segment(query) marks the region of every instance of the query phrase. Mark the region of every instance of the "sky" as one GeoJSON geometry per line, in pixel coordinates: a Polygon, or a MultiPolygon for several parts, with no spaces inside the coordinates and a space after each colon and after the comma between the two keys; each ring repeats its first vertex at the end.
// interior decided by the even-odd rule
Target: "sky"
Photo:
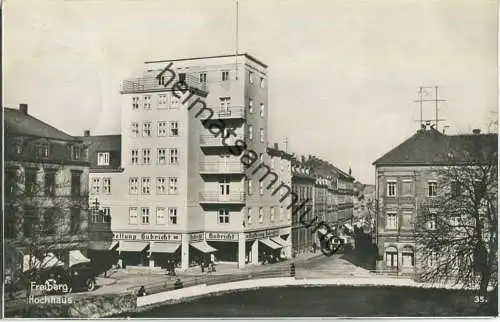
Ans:
{"type": "MultiPolygon", "coordinates": [[[[479,0],[389,0],[367,1],[311,0],[239,0],[239,51],[249,53],[268,65],[269,109],[268,130],[270,145],[287,137],[289,151],[299,155],[315,155],[329,161],[347,172],[350,167],[355,178],[363,183],[373,183],[375,171],[372,162],[415,133],[419,126],[418,92],[418,86],[439,86],[439,98],[447,101],[439,103],[440,128],[446,124],[446,134],[469,133],[476,127],[486,131],[498,108],[497,43],[497,1],[479,0]]],[[[59,0],[3,0],[3,106],[15,108],[21,103],[28,103],[30,114],[72,135],[82,135],[87,128],[94,134],[116,134],[120,132],[120,82],[142,68],[143,61],[235,53],[235,0],[125,0],[121,1],[59,0]]],[[[423,104],[423,119],[435,118],[433,102],[423,104]]]]}

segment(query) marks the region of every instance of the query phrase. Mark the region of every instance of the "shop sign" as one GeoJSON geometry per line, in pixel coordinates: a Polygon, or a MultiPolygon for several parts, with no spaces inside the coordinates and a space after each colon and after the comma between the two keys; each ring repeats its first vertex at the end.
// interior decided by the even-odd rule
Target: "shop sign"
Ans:
{"type": "Polygon", "coordinates": [[[201,233],[194,233],[190,234],[190,241],[193,242],[197,242],[202,241],[204,240],[204,236],[203,232],[199,232],[201,233]]]}
{"type": "Polygon", "coordinates": [[[275,237],[279,236],[279,229],[275,229],[273,230],[267,230],[257,231],[245,233],[246,240],[247,239],[258,239],[271,237],[275,237]]]}
{"type": "Polygon", "coordinates": [[[181,241],[181,234],[171,233],[128,233],[116,232],[112,234],[114,240],[127,240],[148,241],[181,241]]]}
{"type": "Polygon", "coordinates": [[[239,238],[238,233],[226,232],[206,232],[205,234],[205,238],[206,240],[223,241],[237,241],[239,238]]]}

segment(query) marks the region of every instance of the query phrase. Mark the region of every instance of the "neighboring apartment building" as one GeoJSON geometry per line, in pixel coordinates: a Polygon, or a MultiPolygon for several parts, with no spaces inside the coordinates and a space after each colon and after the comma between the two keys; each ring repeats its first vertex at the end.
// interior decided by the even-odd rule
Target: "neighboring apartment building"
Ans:
{"type": "Polygon", "coordinates": [[[20,104],[19,109],[4,108],[5,161],[4,176],[4,214],[5,267],[7,271],[13,273],[38,267],[45,268],[57,264],[72,265],[78,262],[89,260],[81,253],[86,253],[88,238],[88,165],[82,141],[55,128],[28,114],[28,104],[20,104]]]}
{"type": "Polygon", "coordinates": [[[277,220],[280,207],[279,196],[271,192],[260,180],[261,172],[254,173],[255,166],[247,168],[240,158],[232,154],[230,148],[238,140],[245,142],[246,146],[257,154],[260,162],[269,163],[267,131],[267,66],[248,54],[231,55],[146,62],[145,73],[124,82],[122,90],[121,150],[120,171],[99,173],[99,177],[110,176],[112,191],[102,202],[111,212],[112,250],[115,246],[121,263],[127,265],[164,266],[169,258],[177,261],[182,268],[210,259],[237,263],[241,268],[247,263],[257,263],[264,253],[286,253],[290,246],[290,219],[277,220]],[[189,91],[179,91],[177,81],[187,85],[189,91]],[[175,82],[171,80],[175,71],[175,82]]]}
{"type": "Polygon", "coordinates": [[[438,184],[438,171],[446,166],[463,164],[474,160],[479,150],[484,148],[497,150],[497,134],[480,134],[479,130],[475,130],[474,134],[460,135],[445,135],[431,127],[424,127],[415,134],[374,162],[376,177],[376,205],[377,209],[376,238],[380,256],[384,259],[377,264],[377,269],[394,271],[403,274],[413,274],[419,263],[416,248],[414,236],[414,223],[419,213],[419,206],[427,204],[439,195],[441,189],[449,189],[438,184]]]}

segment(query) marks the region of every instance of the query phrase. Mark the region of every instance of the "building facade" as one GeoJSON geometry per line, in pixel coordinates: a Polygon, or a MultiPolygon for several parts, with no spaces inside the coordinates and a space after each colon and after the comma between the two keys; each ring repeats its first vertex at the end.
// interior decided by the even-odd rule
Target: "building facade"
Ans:
{"type": "Polygon", "coordinates": [[[43,269],[55,264],[69,266],[82,259],[87,260],[85,256],[88,240],[88,165],[82,141],[63,132],[47,124],[28,114],[28,104],[20,104],[19,110],[4,107],[5,125],[4,184],[5,188],[4,231],[6,270],[11,273],[24,272],[34,269],[43,269]]]}
{"type": "Polygon", "coordinates": [[[412,275],[419,269],[419,259],[416,250],[414,224],[421,211],[422,206],[428,205],[440,195],[440,190],[449,189],[439,183],[439,172],[443,167],[456,165],[471,161],[477,147],[486,147],[497,148],[497,135],[476,133],[468,135],[445,135],[431,127],[424,127],[418,132],[374,162],[376,181],[375,197],[376,219],[376,242],[381,260],[377,263],[377,269],[412,275]]]}
{"type": "Polygon", "coordinates": [[[111,191],[103,202],[110,206],[112,241],[110,247],[118,252],[119,261],[122,265],[165,266],[168,260],[174,260],[183,268],[211,260],[236,263],[241,267],[248,263],[256,263],[270,254],[286,256],[290,241],[290,219],[277,220],[281,198],[265,187],[253,162],[249,164],[229,149],[239,142],[244,142],[247,151],[252,151],[259,163],[269,164],[267,129],[267,66],[248,54],[236,56],[221,56],[146,62],[144,74],[123,82],[120,154],[120,167],[110,172],[108,168],[99,173],[93,171],[92,176],[110,178],[112,184],[111,191]]]}

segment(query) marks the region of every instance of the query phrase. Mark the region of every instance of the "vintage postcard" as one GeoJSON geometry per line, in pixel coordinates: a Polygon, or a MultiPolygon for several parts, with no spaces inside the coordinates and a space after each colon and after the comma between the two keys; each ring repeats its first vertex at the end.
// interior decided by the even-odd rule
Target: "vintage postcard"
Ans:
{"type": "Polygon", "coordinates": [[[8,0],[2,2],[3,78],[3,289],[2,316],[6,318],[284,318],[451,317],[498,317],[498,2],[493,0],[390,0],[368,1],[316,0],[155,0],[133,1],[8,0]]]}

